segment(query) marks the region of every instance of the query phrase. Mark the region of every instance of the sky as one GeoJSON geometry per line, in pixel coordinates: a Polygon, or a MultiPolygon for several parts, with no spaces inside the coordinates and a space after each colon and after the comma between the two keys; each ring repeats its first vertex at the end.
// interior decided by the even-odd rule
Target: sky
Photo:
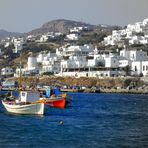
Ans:
{"type": "Polygon", "coordinates": [[[143,21],[143,19],[148,18],[148,0],[0,0],[0,29],[4,29],[8,31],[15,32],[28,32],[34,29],[41,27],[45,23],[52,20],[61,19],[66,19],[70,20],[81,21],[95,25],[100,24],[115,25],[124,26],[130,23],[132,24],[136,22],[143,21]]]}

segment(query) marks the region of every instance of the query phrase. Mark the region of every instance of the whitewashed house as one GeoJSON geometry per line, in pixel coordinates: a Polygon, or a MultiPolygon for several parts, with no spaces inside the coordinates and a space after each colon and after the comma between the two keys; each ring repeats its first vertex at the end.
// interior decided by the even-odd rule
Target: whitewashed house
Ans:
{"type": "Polygon", "coordinates": [[[38,75],[39,73],[39,67],[38,66],[36,57],[30,56],[29,55],[27,63],[27,67],[23,68],[22,67],[18,67],[16,70],[16,72],[14,76],[17,77],[19,77],[21,75],[38,75]]]}
{"type": "Polygon", "coordinates": [[[79,39],[79,35],[74,33],[72,34],[65,35],[67,36],[65,37],[69,40],[78,40],[79,39]]]}
{"type": "Polygon", "coordinates": [[[143,32],[143,27],[144,27],[142,22],[137,22],[135,25],[135,31],[138,33],[143,32]]]}
{"type": "Polygon", "coordinates": [[[70,33],[79,33],[81,31],[77,28],[75,27],[70,29],[70,33]]]}
{"type": "Polygon", "coordinates": [[[144,36],[135,36],[131,37],[131,39],[129,40],[129,44],[147,44],[148,43],[148,39],[144,36]]]}
{"type": "Polygon", "coordinates": [[[42,35],[40,38],[40,42],[47,42],[47,41],[49,37],[46,35],[42,35]]]}
{"type": "Polygon", "coordinates": [[[110,35],[104,38],[104,42],[103,40],[104,45],[117,45],[122,41],[125,39],[129,40],[129,44],[148,44],[148,42],[147,38],[144,37],[145,34],[148,34],[148,21],[147,21],[148,19],[144,19],[146,20],[143,20],[143,22],[138,22],[134,24],[128,24],[126,28],[121,30],[114,30],[112,31],[112,35],[110,35]]]}
{"type": "Polygon", "coordinates": [[[42,66],[40,71],[40,75],[41,74],[48,72],[55,73],[59,73],[61,69],[61,65],[59,59],[59,58],[56,53],[52,53],[48,52],[47,54],[43,53],[40,53],[37,57],[37,62],[42,64],[40,65],[42,66]]]}
{"type": "Polygon", "coordinates": [[[45,53],[38,53],[40,54],[36,57],[37,59],[37,63],[42,63],[43,60],[45,56],[45,53]]]}
{"type": "Polygon", "coordinates": [[[23,43],[15,43],[14,46],[15,47],[13,51],[15,53],[17,53],[22,50],[23,46],[23,43]]]}
{"type": "Polygon", "coordinates": [[[6,42],[4,46],[5,48],[9,47],[11,43],[10,42],[6,42]]]}
{"type": "Polygon", "coordinates": [[[70,56],[68,60],[62,60],[61,62],[61,66],[63,69],[78,68],[82,68],[87,67],[87,63],[86,56],[70,56]]]}
{"type": "Polygon", "coordinates": [[[132,69],[131,67],[132,71],[133,76],[134,75],[138,75],[142,74],[144,76],[148,76],[148,61],[136,61],[132,62],[132,69]]]}
{"type": "Polygon", "coordinates": [[[1,71],[1,75],[4,76],[9,76],[14,74],[13,69],[9,67],[4,67],[6,68],[2,68],[1,71]]]}
{"type": "Polygon", "coordinates": [[[78,55],[83,56],[81,55],[86,56],[89,54],[89,53],[94,51],[93,47],[91,46],[93,45],[86,45],[82,46],[70,46],[67,48],[63,48],[63,56],[67,56],[76,55],[80,56],[78,55]]]}
{"type": "MultiPolygon", "coordinates": [[[[97,54],[92,54],[86,53],[80,56],[80,53],[76,55],[78,56],[74,56],[73,53],[68,60],[61,61],[61,65],[62,69],[60,74],[61,76],[65,76],[84,77],[103,77],[118,76],[119,74],[118,69],[117,71],[118,65],[118,61],[116,57],[115,57],[111,54],[102,54],[104,55],[97,54]]],[[[97,51],[95,50],[90,50],[93,51],[94,53],[97,51]]]]}
{"type": "Polygon", "coordinates": [[[70,29],[70,33],[80,33],[82,31],[88,31],[90,29],[86,26],[78,26],[80,27],[75,27],[70,29]]]}
{"type": "Polygon", "coordinates": [[[25,42],[23,38],[14,38],[12,39],[12,43],[13,43],[15,48],[13,50],[14,53],[17,53],[21,51],[23,47],[24,42],[25,42]]]}
{"type": "Polygon", "coordinates": [[[118,68],[119,66],[119,62],[117,58],[118,57],[107,57],[103,60],[105,60],[105,67],[108,68],[118,68]]]}
{"type": "Polygon", "coordinates": [[[53,61],[55,62],[50,63],[52,62],[48,62],[48,64],[46,63],[45,65],[45,62],[42,66],[42,70],[41,68],[40,74],[42,74],[48,72],[55,73],[59,73],[61,69],[61,66],[59,62],[57,61],[53,61]]]}
{"type": "Polygon", "coordinates": [[[144,61],[148,60],[147,53],[141,50],[130,50],[124,49],[120,51],[120,56],[123,57],[124,57],[129,60],[134,61],[144,61]]]}
{"type": "Polygon", "coordinates": [[[127,66],[131,66],[131,60],[129,60],[124,57],[119,57],[118,59],[119,63],[119,67],[122,68],[127,66]]]}

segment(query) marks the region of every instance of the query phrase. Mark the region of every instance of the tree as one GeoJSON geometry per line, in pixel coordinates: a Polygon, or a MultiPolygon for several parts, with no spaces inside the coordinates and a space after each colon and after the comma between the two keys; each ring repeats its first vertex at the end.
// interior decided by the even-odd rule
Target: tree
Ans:
{"type": "Polygon", "coordinates": [[[141,73],[140,72],[139,77],[143,77],[143,73],[141,73]]]}
{"type": "Polygon", "coordinates": [[[131,69],[129,65],[125,66],[123,69],[126,73],[127,76],[129,76],[131,71],[131,69]]]}
{"type": "Polygon", "coordinates": [[[104,67],[106,65],[102,62],[104,61],[98,61],[97,65],[96,66],[100,67],[104,67]]]}

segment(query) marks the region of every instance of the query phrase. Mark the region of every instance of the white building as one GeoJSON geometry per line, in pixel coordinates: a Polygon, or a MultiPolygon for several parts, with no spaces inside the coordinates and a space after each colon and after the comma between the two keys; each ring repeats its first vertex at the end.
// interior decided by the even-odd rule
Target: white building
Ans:
{"type": "Polygon", "coordinates": [[[144,76],[148,76],[148,61],[134,61],[136,62],[132,62],[132,69],[131,67],[132,71],[133,76],[134,75],[138,75],[142,74],[144,76]]]}
{"type": "Polygon", "coordinates": [[[128,60],[124,57],[119,57],[118,59],[119,63],[119,67],[122,68],[127,66],[131,66],[131,60],[128,60]]]}
{"type": "Polygon", "coordinates": [[[38,66],[36,57],[31,56],[29,57],[28,58],[27,67],[23,68],[22,67],[20,68],[19,66],[16,70],[16,72],[14,76],[17,77],[19,77],[21,75],[34,75],[39,74],[39,67],[38,66]]]}
{"type": "Polygon", "coordinates": [[[70,33],[80,33],[82,31],[88,31],[89,29],[89,27],[85,26],[78,26],[80,27],[75,27],[70,29],[70,33]]]}
{"type": "Polygon", "coordinates": [[[79,36],[78,34],[73,34],[75,33],[66,35],[66,38],[69,40],[78,40],[79,36]]]}
{"type": "Polygon", "coordinates": [[[61,61],[61,65],[62,69],[75,68],[82,68],[87,67],[87,63],[86,56],[70,56],[68,60],[63,60],[61,61]]]}
{"type": "Polygon", "coordinates": [[[15,47],[13,51],[15,53],[17,53],[22,50],[23,46],[23,43],[15,43],[14,46],[15,47]]]}
{"type": "Polygon", "coordinates": [[[48,64],[43,64],[42,67],[42,71],[41,69],[40,74],[48,72],[55,73],[59,73],[61,70],[61,64],[57,61],[55,61],[52,63],[49,62],[48,64]]]}
{"type": "Polygon", "coordinates": [[[23,38],[14,38],[12,39],[12,43],[13,43],[15,48],[14,48],[13,52],[16,53],[20,52],[22,50],[24,42],[25,42],[23,38]]]}
{"type": "Polygon", "coordinates": [[[83,69],[80,69],[76,71],[75,69],[72,71],[68,70],[70,71],[63,71],[60,73],[56,75],[58,76],[65,76],[80,77],[111,77],[118,76],[119,74],[119,72],[115,69],[110,69],[106,68],[98,69],[84,68],[86,69],[81,70],[83,69]]]}
{"type": "Polygon", "coordinates": [[[148,34],[148,21],[147,21],[148,19],[144,19],[146,20],[143,20],[143,22],[138,22],[134,24],[128,24],[126,29],[118,30],[114,30],[112,31],[112,35],[110,35],[104,38],[104,42],[103,40],[104,45],[118,45],[118,43],[119,43],[125,39],[128,39],[129,40],[129,44],[148,44],[148,42],[147,38],[143,35],[148,34]]]}
{"type": "Polygon", "coordinates": [[[134,61],[144,61],[148,60],[147,53],[141,50],[140,51],[136,50],[128,50],[124,49],[120,51],[120,56],[123,57],[124,57],[129,60],[134,61]]]}
{"type": "Polygon", "coordinates": [[[40,38],[40,42],[47,42],[47,41],[49,37],[46,35],[42,35],[40,38]]]}
{"type": "Polygon", "coordinates": [[[119,62],[117,58],[118,57],[106,57],[105,60],[105,67],[108,68],[118,68],[119,66],[119,62]]]}
{"type": "Polygon", "coordinates": [[[82,46],[70,46],[67,48],[63,48],[63,56],[68,56],[75,55],[82,56],[86,56],[90,53],[95,51],[94,50],[92,46],[93,45],[86,45],[82,46]]]}
{"type": "Polygon", "coordinates": [[[37,61],[38,63],[42,63],[43,59],[44,59],[45,55],[44,53],[39,53],[39,55],[37,57],[37,61]]]}
{"type": "Polygon", "coordinates": [[[14,74],[13,69],[9,67],[4,67],[6,68],[2,68],[1,71],[1,75],[4,76],[9,76],[14,74]]]}
{"type": "Polygon", "coordinates": [[[41,67],[40,74],[48,72],[55,73],[56,73],[60,72],[61,68],[60,60],[59,62],[60,57],[58,57],[56,53],[52,53],[48,52],[49,53],[40,53],[37,57],[37,62],[41,64],[41,67]]]}
{"type": "Polygon", "coordinates": [[[6,42],[4,46],[6,48],[10,46],[10,42],[6,42]]]}

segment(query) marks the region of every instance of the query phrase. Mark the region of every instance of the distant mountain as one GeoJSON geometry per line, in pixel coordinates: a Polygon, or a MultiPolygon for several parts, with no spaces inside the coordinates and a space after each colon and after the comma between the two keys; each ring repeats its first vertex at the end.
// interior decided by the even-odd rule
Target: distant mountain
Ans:
{"type": "Polygon", "coordinates": [[[49,32],[58,32],[65,33],[69,31],[69,29],[77,26],[86,26],[93,27],[93,25],[88,24],[81,22],[74,21],[62,19],[60,19],[56,20],[50,21],[42,25],[41,27],[31,31],[31,32],[28,33],[31,34],[35,34],[33,35],[41,34],[49,32]]]}
{"type": "Polygon", "coordinates": [[[21,34],[22,33],[14,32],[9,32],[5,30],[1,29],[0,30],[0,38],[11,37],[16,36],[20,36],[21,34]]]}
{"type": "Polygon", "coordinates": [[[39,28],[33,30],[28,33],[29,34],[36,35],[43,34],[49,32],[57,32],[66,33],[68,32],[70,28],[84,26],[86,26],[92,29],[105,28],[111,28],[112,30],[112,26],[97,25],[93,25],[82,22],[73,21],[71,20],[60,19],[56,20],[50,21],[44,24],[39,28]]]}

